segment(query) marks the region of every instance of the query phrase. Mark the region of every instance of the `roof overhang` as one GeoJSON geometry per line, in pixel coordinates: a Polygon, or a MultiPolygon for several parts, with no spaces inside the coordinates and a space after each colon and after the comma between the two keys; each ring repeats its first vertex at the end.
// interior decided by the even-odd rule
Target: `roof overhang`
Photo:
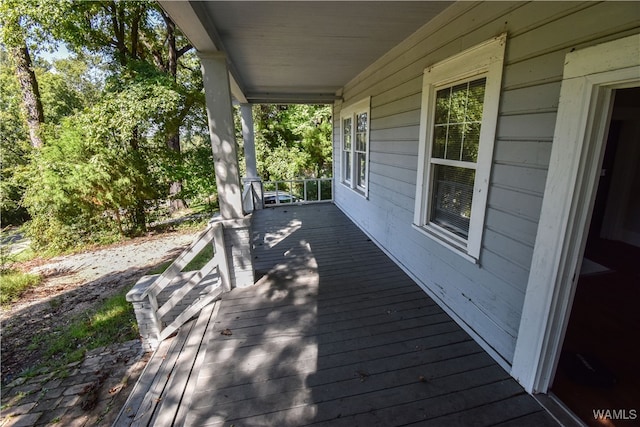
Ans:
{"type": "Polygon", "coordinates": [[[178,1],[159,1],[160,4],[199,52],[205,53],[222,51],[226,54],[231,78],[231,87],[234,98],[241,103],[331,103],[340,98],[342,88],[377,59],[444,10],[452,2],[410,1],[403,2],[389,1],[178,1]]]}

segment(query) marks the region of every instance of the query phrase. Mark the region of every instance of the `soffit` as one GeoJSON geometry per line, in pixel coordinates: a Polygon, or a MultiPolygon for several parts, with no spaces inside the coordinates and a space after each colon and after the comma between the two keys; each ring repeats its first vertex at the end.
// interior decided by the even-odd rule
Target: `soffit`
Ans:
{"type": "Polygon", "coordinates": [[[161,1],[162,6],[200,52],[221,51],[226,53],[233,79],[242,93],[239,97],[243,96],[250,102],[332,102],[339,90],[373,62],[445,9],[451,2],[411,1],[406,2],[384,1],[377,2],[361,1],[350,2],[320,1],[223,1],[183,2],[161,1]]]}

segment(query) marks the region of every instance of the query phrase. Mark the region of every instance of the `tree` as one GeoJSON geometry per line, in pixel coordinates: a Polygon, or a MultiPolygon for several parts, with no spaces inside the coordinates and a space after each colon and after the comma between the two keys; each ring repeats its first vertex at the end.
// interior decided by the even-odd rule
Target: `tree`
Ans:
{"type": "Polygon", "coordinates": [[[45,120],[49,126],[59,124],[63,118],[70,116],[97,102],[98,98],[91,83],[81,81],[86,80],[87,66],[81,61],[72,58],[63,60],[55,60],[52,65],[43,61],[34,68],[41,90],[41,98],[45,120]]]}
{"type": "Polygon", "coordinates": [[[25,10],[32,10],[18,7],[12,8],[10,1],[0,5],[0,21],[2,29],[0,40],[7,48],[11,57],[22,94],[22,102],[32,147],[39,148],[43,145],[42,132],[42,125],[45,121],[38,83],[32,65],[31,57],[27,43],[26,31],[20,21],[24,19],[25,10]]]}
{"type": "Polygon", "coordinates": [[[9,62],[8,52],[0,48],[0,92],[0,136],[0,192],[0,217],[3,227],[9,224],[18,224],[28,219],[28,214],[20,202],[25,187],[13,177],[16,171],[28,164],[30,149],[30,142],[26,123],[22,118],[22,112],[20,91],[15,73],[9,62]]]}
{"type": "MultiPolygon", "coordinates": [[[[149,46],[154,58],[157,67],[167,73],[173,78],[174,82],[178,82],[178,64],[181,57],[190,51],[193,47],[177,29],[176,25],[168,15],[160,8],[156,6],[157,12],[161,15],[165,25],[165,33],[164,42],[161,49],[157,46],[149,46]],[[181,47],[178,47],[178,38],[180,41],[181,47]]],[[[167,122],[167,145],[169,149],[179,153],[181,152],[180,136],[180,128],[186,117],[190,112],[191,108],[197,103],[204,106],[204,99],[202,96],[202,84],[196,84],[195,90],[184,90],[185,100],[183,107],[177,116],[171,120],[167,122]]],[[[182,181],[178,180],[171,183],[169,193],[172,203],[172,207],[175,211],[186,207],[186,203],[183,198],[178,197],[182,190],[182,181]]],[[[191,73],[191,78],[195,81],[201,81],[201,76],[199,70],[197,74],[191,73]]],[[[193,69],[186,68],[191,72],[193,69]]]]}
{"type": "MultiPolygon", "coordinates": [[[[166,198],[172,187],[171,198],[196,197],[215,190],[210,171],[203,167],[211,158],[207,133],[202,82],[198,60],[185,38],[155,3],[110,1],[79,2],[44,0],[5,0],[0,5],[0,18],[11,26],[2,26],[2,40],[25,44],[50,38],[52,44],[64,43],[77,57],[51,64],[35,59],[29,68],[38,86],[40,106],[39,130],[32,134],[47,138],[47,143],[39,143],[37,151],[19,150],[6,154],[5,147],[18,148],[16,142],[28,135],[27,120],[12,107],[2,114],[12,123],[2,123],[3,162],[12,166],[3,169],[2,194],[3,213],[22,204],[27,207],[32,216],[32,234],[41,246],[52,245],[60,248],[75,241],[70,236],[79,235],[81,241],[91,241],[90,234],[131,234],[146,228],[146,205],[150,199],[166,198]],[[87,76],[90,65],[105,82],[98,84],[87,76]],[[101,63],[88,65],[95,58],[101,58],[101,63]],[[182,138],[188,149],[182,152],[182,138]]],[[[3,88],[12,88],[10,99],[19,86],[13,76],[3,88]]],[[[0,72],[6,81],[4,67],[0,72]]]]}
{"type": "Polygon", "coordinates": [[[256,132],[256,154],[258,161],[259,175],[266,180],[278,180],[309,177],[331,176],[332,171],[331,114],[330,107],[321,105],[258,105],[254,110],[254,120],[256,132]]]}
{"type": "MultiPolygon", "coordinates": [[[[181,148],[180,141],[181,127],[194,106],[204,106],[200,73],[188,68],[186,73],[181,73],[179,65],[182,57],[192,50],[191,46],[167,14],[155,2],[133,2],[102,1],[98,2],[81,2],[74,7],[77,20],[67,22],[67,34],[73,35],[68,39],[74,46],[105,53],[116,59],[120,67],[127,67],[131,61],[143,61],[154,65],[160,71],[169,75],[180,89],[183,96],[182,106],[174,117],[168,117],[164,124],[167,147],[180,154],[181,148]]],[[[170,183],[169,194],[174,209],[185,208],[186,204],[179,194],[183,184],[179,181],[170,183]]]]}
{"type": "MultiPolygon", "coordinates": [[[[2,201],[2,213],[26,207],[32,217],[30,232],[36,245],[61,250],[77,244],[107,241],[146,230],[148,205],[169,197],[178,208],[182,199],[215,204],[215,183],[199,61],[188,42],[171,20],[155,3],[111,1],[78,2],[50,0],[4,0],[0,5],[0,17],[14,26],[1,28],[3,40],[18,40],[26,45],[31,53],[41,51],[31,43],[53,38],[51,44],[64,43],[75,57],[49,64],[36,56],[29,68],[38,84],[41,113],[39,135],[46,140],[33,149],[25,114],[20,112],[21,98],[16,74],[9,74],[6,67],[0,68],[3,90],[0,99],[8,108],[2,111],[1,136],[3,163],[2,201]]],[[[259,166],[265,178],[278,179],[305,176],[325,176],[331,174],[331,120],[328,106],[260,106],[255,109],[259,166]]]]}
{"type": "Polygon", "coordinates": [[[162,177],[155,165],[162,164],[166,152],[163,135],[156,132],[166,116],[175,114],[181,99],[169,78],[145,63],[134,63],[120,75],[113,76],[108,80],[101,98],[97,103],[63,119],[50,133],[47,145],[41,149],[33,159],[32,165],[23,175],[28,183],[24,201],[33,217],[29,232],[36,247],[63,250],[81,243],[105,242],[140,231],[140,204],[160,197],[162,177]]]}
{"type": "MultiPolygon", "coordinates": [[[[0,206],[2,213],[2,224],[23,222],[30,217],[21,202],[27,184],[19,176],[24,168],[28,168],[32,157],[43,147],[34,148],[30,144],[26,122],[23,118],[19,85],[7,51],[0,49],[0,85],[3,89],[0,93],[0,105],[4,106],[0,113],[0,151],[2,155],[2,177],[0,199],[0,206]]],[[[45,61],[35,61],[33,68],[39,82],[40,92],[46,124],[42,130],[45,139],[56,138],[54,129],[64,118],[79,112],[89,105],[93,105],[97,99],[96,94],[98,90],[94,83],[87,77],[88,71],[83,61],[71,58],[63,60],[55,60],[53,66],[45,61]]]]}

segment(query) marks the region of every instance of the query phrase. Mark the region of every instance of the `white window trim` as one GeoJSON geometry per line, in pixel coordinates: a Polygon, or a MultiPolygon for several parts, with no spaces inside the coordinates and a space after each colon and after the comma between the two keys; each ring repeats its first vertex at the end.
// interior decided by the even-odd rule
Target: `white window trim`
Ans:
{"type": "Polygon", "coordinates": [[[640,83],[640,33],[571,52],[566,54],[553,142],[538,229],[513,360],[511,374],[529,393],[546,393],[553,381],[568,322],[591,218],[611,111],[614,90],[627,87],[637,87],[640,83]]]}
{"type": "Polygon", "coordinates": [[[369,186],[370,145],[370,137],[371,121],[370,106],[371,96],[342,108],[340,115],[340,155],[341,181],[344,186],[351,189],[358,194],[368,198],[369,186]],[[357,184],[357,176],[358,172],[356,158],[356,144],[355,135],[357,124],[356,115],[362,113],[366,113],[368,122],[367,124],[366,145],[366,165],[365,180],[366,186],[362,187],[357,184]],[[343,120],[350,117],[352,120],[351,157],[351,178],[349,182],[345,178],[344,149],[344,137],[343,120]]]}
{"type": "Polygon", "coordinates": [[[351,126],[353,129],[353,115],[345,114],[343,115],[341,112],[340,121],[340,160],[341,178],[341,182],[346,186],[351,187],[353,179],[353,132],[352,130],[351,135],[351,148],[348,150],[345,149],[345,141],[344,134],[345,136],[344,121],[347,119],[351,119],[351,126]],[[350,165],[348,168],[345,159],[346,153],[350,153],[350,165]],[[347,169],[350,168],[348,172],[349,172],[349,178],[347,178],[347,169]]]}
{"type": "Polygon", "coordinates": [[[484,42],[425,69],[423,77],[418,166],[414,218],[414,225],[416,229],[472,262],[477,262],[480,252],[486,208],[490,175],[498,113],[506,37],[506,32],[499,36],[484,42]],[[433,136],[433,122],[436,90],[440,87],[450,85],[457,82],[486,76],[485,96],[478,154],[468,237],[466,240],[446,231],[441,227],[427,222],[432,182],[430,178],[432,173],[430,158],[433,136]]]}

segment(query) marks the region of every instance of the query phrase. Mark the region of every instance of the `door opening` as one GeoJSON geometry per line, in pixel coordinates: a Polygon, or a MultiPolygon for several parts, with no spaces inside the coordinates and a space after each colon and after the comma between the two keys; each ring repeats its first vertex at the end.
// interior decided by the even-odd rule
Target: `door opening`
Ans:
{"type": "Polygon", "coordinates": [[[640,422],[640,348],[638,341],[640,334],[640,121],[640,87],[616,90],[600,176],[582,263],[560,358],[551,390],[562,402],[589,426],[637,426],[640,422]]]}

